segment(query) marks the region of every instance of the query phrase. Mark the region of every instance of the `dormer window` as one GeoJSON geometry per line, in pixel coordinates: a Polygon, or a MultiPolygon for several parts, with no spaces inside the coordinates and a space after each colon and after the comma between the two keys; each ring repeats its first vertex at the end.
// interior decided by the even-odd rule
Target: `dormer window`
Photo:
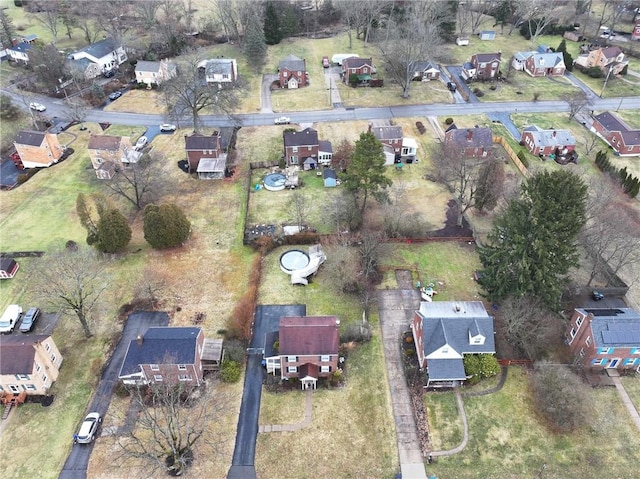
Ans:
{"type": "Polygon", "coordinates": [[[481,334],[477,333],[479,334],[473,335],[470,330],[469,333],[469,344],[474,345],[484,345],[485,341],[485,337],[481,334]]]}

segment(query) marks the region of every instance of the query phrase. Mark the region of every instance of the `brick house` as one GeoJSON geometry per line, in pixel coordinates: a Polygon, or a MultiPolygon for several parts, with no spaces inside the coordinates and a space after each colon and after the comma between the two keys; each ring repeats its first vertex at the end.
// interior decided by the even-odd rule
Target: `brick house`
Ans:
{"type": "Polygon", "coordinates": [[[151,327],[142,335],[130,342],[118,378],[126,385],[143,385],[156,383],[183,384],[193,386],[199,386],[203,379],[203,371],[202,358],[204,342],[204,334],[202,329],[198,327],[151,327]]]}
{"type": "Polygon", "coordinates": [[[577,361],[584,367],[592,369],[634,369],[640,372],[640,313],[630,308],[576,308],[565,332],[566,342],[577,361]]]}
{"type": "Polygon", "coordinates": [[[115,173],[123,166],[123,162],[128,162],[129,155],[134,151],[131,141],[129,137],[125,137],[106,135],[91,135],[88,145],[88,152],[94,169],[96,173],[97,178],[109,180],[115,176],[115,173]]]}
{"type": "Polygon", "coordinates": [[[475,128],[459,129],[453,124],[445,131],[445,148],[450,151],[465,158],[485,158],[490,156],[494,151],[493,136],[490,128],[475,128]]]}
{"type": "Polygon", "coordinates": [[[72,62],[73,67],[83,72],[87,79],[92,79],[106,72],[116,69],[128,59],[126,52],[123,46],[113,38],[108,38],[101,40],[73,53],[68,57],[72,62]]]}
{"type": "Polygon", "coordinates": [[[278,371],[282,379],[286,380],[295,378],[300,380],[302,389],[315,389],[317,380],[322,377],[329,377],[338,369],[339,359],[338,355],[339,345],[339,320],[334,316],[302,316],[298,317],[281,317],[279,323],[279,330],[266,334],[264,353],[267,372],[275,375],[278,371]]]}
{"type": "Polygon", "coordinates": [[[612,74],[617,75],[629,64],[628,60],[620,48],[616,46],[612,46],[610,47],[598,48],[586,54],[579,55],[574,63],[583,68],[599,67],[605,75],[612,74]]]}
{"type": "Polygon", "coordinates": [[[633,129],[623,121],[613,114],[609,112],[604,112],[593,117],[592,130],[606,141],[616,152],[620,156],[635,156],[640,155],[640,129],[633,129]]]}
{"type": "Polygon", "coordinates": [[[463,64],[462,73],[463,79],[468,81],[475,80],[485,81],[494,79],[498,76],[501,59],[501,52],[496,53],[483,53],[475,54],[471,57],[470,61],[463,64]]]}
{"type": "Polygon", "coordinates": [[[533,77],[552,76],[563,76],[566,69],[563,54],[559,52],[547,52],[543,53],[537,52],[528,52],[532,53],[526,57],[523,67],[524,71],[533,77]]]}
{"type": "Polygon", "coordinates": [[[301,59],[293,55],[288,55],[279,62],[278,71],[280,88],[297,89],[309,85],[309,75],[306,69],[306,59],[301,59]]]}
{"type": "Polygon", "coordinates": [[[570,152],[575,150],[576,141],[569,130],[544,130],[534,125],[524,128],[521,138],[521,143],[528,149],[531,154],[538,156],[548,156],[553,154],[562,156],[566,155],[570,152]]]}
{"type": "Polygon", "coordinates": [[[159,85],[175,76],[177,72],[176,65],[167,59],[159,61],[143,61],[141,60],[136,63],[135,74],[137,83],[145,83],[149,87],[154,84],[159,85]]]}
{"type": "Polygon", "coordinates": [[[316,130],[312,128],[307,128],[301,131],[284,131],[283,136],[284,152],[285,160],[287,165],[302,165],[307,158],[313,158],[317,159],[319,154],[319,145],[318,134],[316,130]]]}
{"type": "MultiPolygon", "coordinates": [[[[218,131],[214,131],[210,136],[195,133],[190,136],[185,135],[185,146],[186,156],[190,172],[198,171],[201,160],[209,159],[214,161],[216,170],[224,172],[226,164],[227,155],[223,150],[221,136],[218,131]]],[[[208,165],[213,167],[209,161],[208,165]]]]}
{"type": "Polygon", "coordinates": [[[488,314],[481,301],[436,301],[432,302],[421,302],[419,310],[414,313],[411,329],[420,368],[426,371],[428,387],[448,387],[457,386],[466,379],[463,361],[464,356],[468,354],[495,354],[495,349],[493,317],[488,314]]]}
{"type": "Polygon", "coordinates": [[[58,377],[63,358],[54,341],[50,335],[21,335],[14,335],[0,336],[0,394],[18,394],[23,392],[27,395],[42,395],[46,394],[58,377]]]}
{"type": "Polygon", "coordinates": [[[359,85],[368,85],[372,78],[372,74],[376,71],[371,58],[348,57],[343,60],[341,73],[342,79],[345,84],[349,84],[350,76],[353,75],[357,75],[359,85]]]}
{"type": "Polygon", "coordinates": [[[22,130],[16,136],[14,140],[14,145],[19,156],[25,168],[47,167],[57,162],[62,156],[64,151],[58,140],[58,136],[52,133],[27,130],[22,130]]]}

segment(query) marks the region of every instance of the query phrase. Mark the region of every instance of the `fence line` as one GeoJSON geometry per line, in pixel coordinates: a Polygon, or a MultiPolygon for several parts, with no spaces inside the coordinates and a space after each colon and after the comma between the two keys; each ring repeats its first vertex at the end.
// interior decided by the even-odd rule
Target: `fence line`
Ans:
{"type": "Polygon", "coordinates": [[[511,147],[503,137],[494,135],[493,138],[493,143],[499,143],[504,149],[516,167],[524,176],[528,178],[531,175],[527,168],[518,157],[517,155],[511,147]]]}

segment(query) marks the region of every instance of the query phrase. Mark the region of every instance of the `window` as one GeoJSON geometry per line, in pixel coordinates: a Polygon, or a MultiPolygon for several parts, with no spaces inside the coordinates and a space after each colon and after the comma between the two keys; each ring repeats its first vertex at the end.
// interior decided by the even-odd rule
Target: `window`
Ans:
{"type": "Polygon", "coordinates": [[[575,328],[571,328],[570,333],[570,335],[572,339],[574,338],[576,333],[574,329],[575,328]]]}
{"type": "Polygon", "coordinates": [[[34,391],[37,389],[35,385],[33,384],[28,384],[24,386],[25,390],[29,390],[34,391]]]}
{"type": "Polygon", "coordinates": [[[45,349],[48,353],[50,351],[51,347],[49,343],[45,343],[45,349]]]}
{"type": "Polygon", "coordinates": [[[330,355],[321,355],[320,357],[320,361],[323,362],[329,362],[331,360],[330,355]]]}
{"type": "Polygon", "coordinates": [[[580,327],[583,321],[583,317],[579,315],[576,318],[576,326],[579,327],[580,327]]]}
{"type": "Polygon", "coordinates": [[[320,372],[325,373],[331,372],[331,366],[321,366],[320,371],[320,372]]]}
{"type": "Polygon", "coordinates": [[[296,152],[298,152],[298,147],[292,147],[292,151],[295,153],[296,152]]]}
{"type": "Polygon", "coordinates": [[[159,371],[159,365],[157,364],[151,364],[150,367],[151,370],[154,371],[159,371]]]}
{"type": "Polygon", "coordinates": [[[10,384],[9,387],[10,391],[14,393],[19,393],[20,391],[18,386],[16,385],[10,384]]]}
{"type": "Polygon", "coordinates": [[[287,362],[296,362],[297,360],[297,356],[287,356],[287,362]]]}
{"type": "Polygon", "coordinates": [[[286,77],[288,76],[288,72],[287,71],[283,71],[283,77],[287,78],[286,77]]]}
{"type": "Polygon", "coordinates": [[[191,381],[192,379],[190,375],[183,374],[185,375],[179,375],[179,381],[191,381]]]}
{"type": "Polygon", "coordinates": [[[16,380],[29,380],[29,375],[25,374],[16,374],[15,376],[16,380]]]}
{"type": "Polygon", "coordinates": [[[640,358],[625,358],[623,362],[623,366],[630,366],[640,362],[640,358]]]}
{"type": "Polygon", "coordinates": [[[586,346],[589,347],[590,347],[591,342],[591,338],[592,337],[588,336],[585,341],[586,346]]]}
{"type": "Polygon", "coordinates": [[[291,156],[290,159],[290,164],[298,164],[298,157],[296,156],[291,156]]]}
{"type": "Polygon", "coordinates": [[[582,347],[578,355],[580,359],[584,358],[585,354],[584,350],[582,347]]]}
{"type": "Polygon", "coordinates": [[[602,348],[598,348],[598,350],[597,354],[613,354],[614,350],[614,348],[600,347],[602,348]]]}
{"type": "Polygon", "coordinates": [[[635,355],[636,355],[640,354],[640,348],[632,348],[630,352],[630,354],[635,355]]]}
{"type": "Polygon", "coordinates": [[[480,63],[479,66],[480,68],[484,68],[486,67],[486,63],[482,62],[484,63],[480,63]]]}
{"type": "Polygon", "coordinates": [[[162,375],[154,375],[154,381],[158,382],[162,382],[163,380],[163,379],[162,375]]]}
{"type": "Polygon", "coordinates": [[[187,365],[181,364],[178,365],[178,370],[185,371],[186,371],[187,367],[185,366],[187,365]]]}
{"type": "Polygon", "coordinates": [[[4,391],[4,389],[0,384],[0,392],[3,391],[4,391]]]}
{"type": "Polygon", "coordinates": [[[56,358],[57,359],[55,354],[51,354],[51,360],[54,364],[56,362],[56,358]]]}
{"type": "Polygon", "coordinates": [[[290,373],[296,373],[297,371],[297,367],[295,366],[288,366],[287,368],[287,372],[290,373]]]}
{"type": "Polygon", "coordinates": [[[46,384],[48,380],[48,378],[46,374],[43,374],[42,377],[42,382],[46,384]]]}
{"type": "Polygon", "coordinates": [[[597,358],[592,360],[592,365],[595,366],[603,366],[607,364],[607,359],[603,359],[597,358]]]}

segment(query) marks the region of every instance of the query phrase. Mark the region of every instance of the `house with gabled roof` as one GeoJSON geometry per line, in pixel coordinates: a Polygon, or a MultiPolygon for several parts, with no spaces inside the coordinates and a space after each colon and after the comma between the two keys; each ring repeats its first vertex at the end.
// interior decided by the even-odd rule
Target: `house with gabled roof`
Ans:
{"type": "Polygon", "coordinates": [[[628,65],[629,61],[618,46],[609,46],[592,50],[585,54],[579,55],[574,62],[574,64],[584,69],[594,67],[599,67],[602,71],[604,75],[612,74],[617,75],[628,65]]]}
{"type": "Polygon", "coordinates": [[[87,148],[93,167],[96,173],[97,178],[108,180],[112,178],[123,165],[123,163],[127,163],[131,162],[130,154],[134,151],[130,138],[126,137],[107,135],[91,135],[87,148]]]}
{"type": "Polygon", "coordinates": [[[278,70],[279,82],[280,88],[296,89],[309,85],[309,75],[306,69],[306,59],[301,59],[293,55],[288,55],[279,62],[278,70]]]}
{"type": "Polygon", "coordinates": [[[230,84],[235,83],[238,79],[238,69],[236,59],[218,58],[201,61],[198,65],[198,68],[204,72],[205,81],[209,84],[217,84],[221,86],[224,84],[230,84]]]}
{"type": "Polygon", "coordinates": [[[415,80],[426,81],[435,80],[439,80],[440,76],[440,71],[437,66],[437,65],[430,61],[416,61],[410,63],[409,68],[412,73],[412,79],[415,80]]]}
{"type": "Polygon", "coordinates": [[[210,135],[204,135],[197,133],[190,135],[185,135],[185,148],[188,165],[190,172],[198,172],[200,177],[204,179],[223,179],[226,166],[227,155],[224,151],[222,143],[222,138],[219,131],[215,131],[210,135]],[[211,161],[206,161],[201,170],[200,165],[203,160],[213,160],[211,161]],[[200,173],[207,173],[201,177],[200,173]]]}
{"type": "Polygon", "coordinates": [[[45,395],[57,379],[63,362],[63,358],[51,335],[22,334],[18,335],[0,335],[0,393],[14,395],[20,394],[31,395],[45,395]]]}
{"type": "Polygon", "coordinates": [[[30,60],[29,53],[33,47],[30,43],[24,42],[19,42],[11,47],[6,49],[6,53],[11,60],[21,63],[28,64],[30,60]]]}
{"type": "Polygon", "coordinates": [[[116,69],[128,59],[124,46],[113,38],[106,38],[71,54],[68,58],[72,63],[73,67],[84,73],[86,79],[92,79],[106,72],[116,69]]]}
{"type": "Polygon", "coordinates": [[[513,56],[512,65],[516,70],[524,71],[533,77],[552,76],[563,76],[566,69],[562,52],[551,52],[545,47],[541,47],[539,51],[532,51],[518,52],[513,56]]]}
{"type": "Polygon", "coordinates": [[[467,81],[478,80],[482,81],[491,80],[497,78],[499,71],[501,59],[501,52],[496,53],[482,53],[474,54],[469,61],[463,64],[462,72],[461,74],[463,79],[467,81]]]}
{"type": "Polygon", "coordinates": [[[196,327],[151,327],[146,332],[130,342],[122,365],[119,374],[119,380],[128,385],[144,385],[158,383],[181,384],[195,387],[200,385],[203,380],[203,373],[202,356],[204,348],[204,334],[202,328],[196,327]]]}
{"type": "Polygon", "coordinates": [[[160,85],[164,82],[174,77],[177,73],[177,68],[175,64],[166,59],[159,61],[143,61],[141,60],[136,63],[135,74],[137,83],[145,83],[149,88],[153,85],[160,85]]]}
{"type": "Polygon", "coordinates": [[[531,154],[538,156],[549,156],[551,155],[564,156],[575,150],[576,141],[572,134],[569,130],[547,129],[543,129],[535,125],[524,127],[521,138],[521,143],[528,149],[531,154]]]}
{"type": "Polygon", "coordinates": [[[617,308],[576,308],[565,332],[566,341],[577,362],[586,368],[600,370],[607,369],[630,370],[640,371],[640,312],[625,307],[617,308]]]}
{"type": "Polygon", "coordinates": [[[0,279],[12,279],[17,272],[19,268],[19,264],[12,258],[2,257],[0,260],[0,279]]]}
{"type": "MultiPolygon", "coordinates": [[[[284,155],[285,161],[287,165],[304,165],[306,158],[312,158],[318,161],[320,149],[320,143],[318,139],[318,134],[316,130],[310,127],[300,131],[295,131],[285,130],[283,133],[284,155]]],[[[332,146],[325,144],[325,148],[332,146]]]]}
{"type": "Polygon", "coordinates": [[[18,133],[14,139],[14,145],[24,167],[25,168],[47,167],[57,162],[62,156],[64,152],[63,146],[59,142],[57,135],[47,131],[43,132],[37,131],[23,130],[18,133]]]}
{"type": "Polygon", "coordinates": [[[444,144],[448,151],[452,152],[465,158],[485,158],[491,155],[494,149],[493,136],[491,129],[478,127],[462,129],[458,129],[456,125],[452,124],[445,132],[445,139],[444,144]]]}
{"type": "Polygon", "coordinates": [[[298,316],[280,318],[278,330],[267,333],[265,337],[264,357],[268,374],[279,374],[282,380],[296,379],[300,381],[302,389],[316,389],[317,379],[330,377],[338,368],[339,360],[339,327],[340,321],[334,316],[298,316]]]}
{"type": "Polygon", "coordinates": [[[421,302],[419,310],[415,312],[411,327],[419,366],[426,372],[428,387],[448,387],[460,385],[466,378],[463,361],[465,354],[495,354],[495,349],[493,317],[489,315],[480,301],[435,301],[431,302],[421,302]]]}
{"type": "Polygon", "coordinates": [[[608,112],[604,112],[597,115],[593,116],[592,130],[609,144],[619,156],[636,156],[640,155],[640,129],[630,127],[629,125],[612,113],[608,112]]]}
{"type": "Polygon", "coordinates": [[[351,75],[357,75],[358,85],[362,85],[367,86],[372,79],[372,76],[376,71],[371,58],[348,57],[344,59],[342,63],[341,75],[344,83],[349,84],[351,75]]]}
{"type": "Polygon", "coordinates": [[[402,127],[394,125],[392,126],[374,126],[369,123],[369,131],[386,147],[384,152],[393,150],[394,162],[403,160],[409,163],[413,162],[417,153],[417,143],[414,138],[404,137],[402,127]]]}

